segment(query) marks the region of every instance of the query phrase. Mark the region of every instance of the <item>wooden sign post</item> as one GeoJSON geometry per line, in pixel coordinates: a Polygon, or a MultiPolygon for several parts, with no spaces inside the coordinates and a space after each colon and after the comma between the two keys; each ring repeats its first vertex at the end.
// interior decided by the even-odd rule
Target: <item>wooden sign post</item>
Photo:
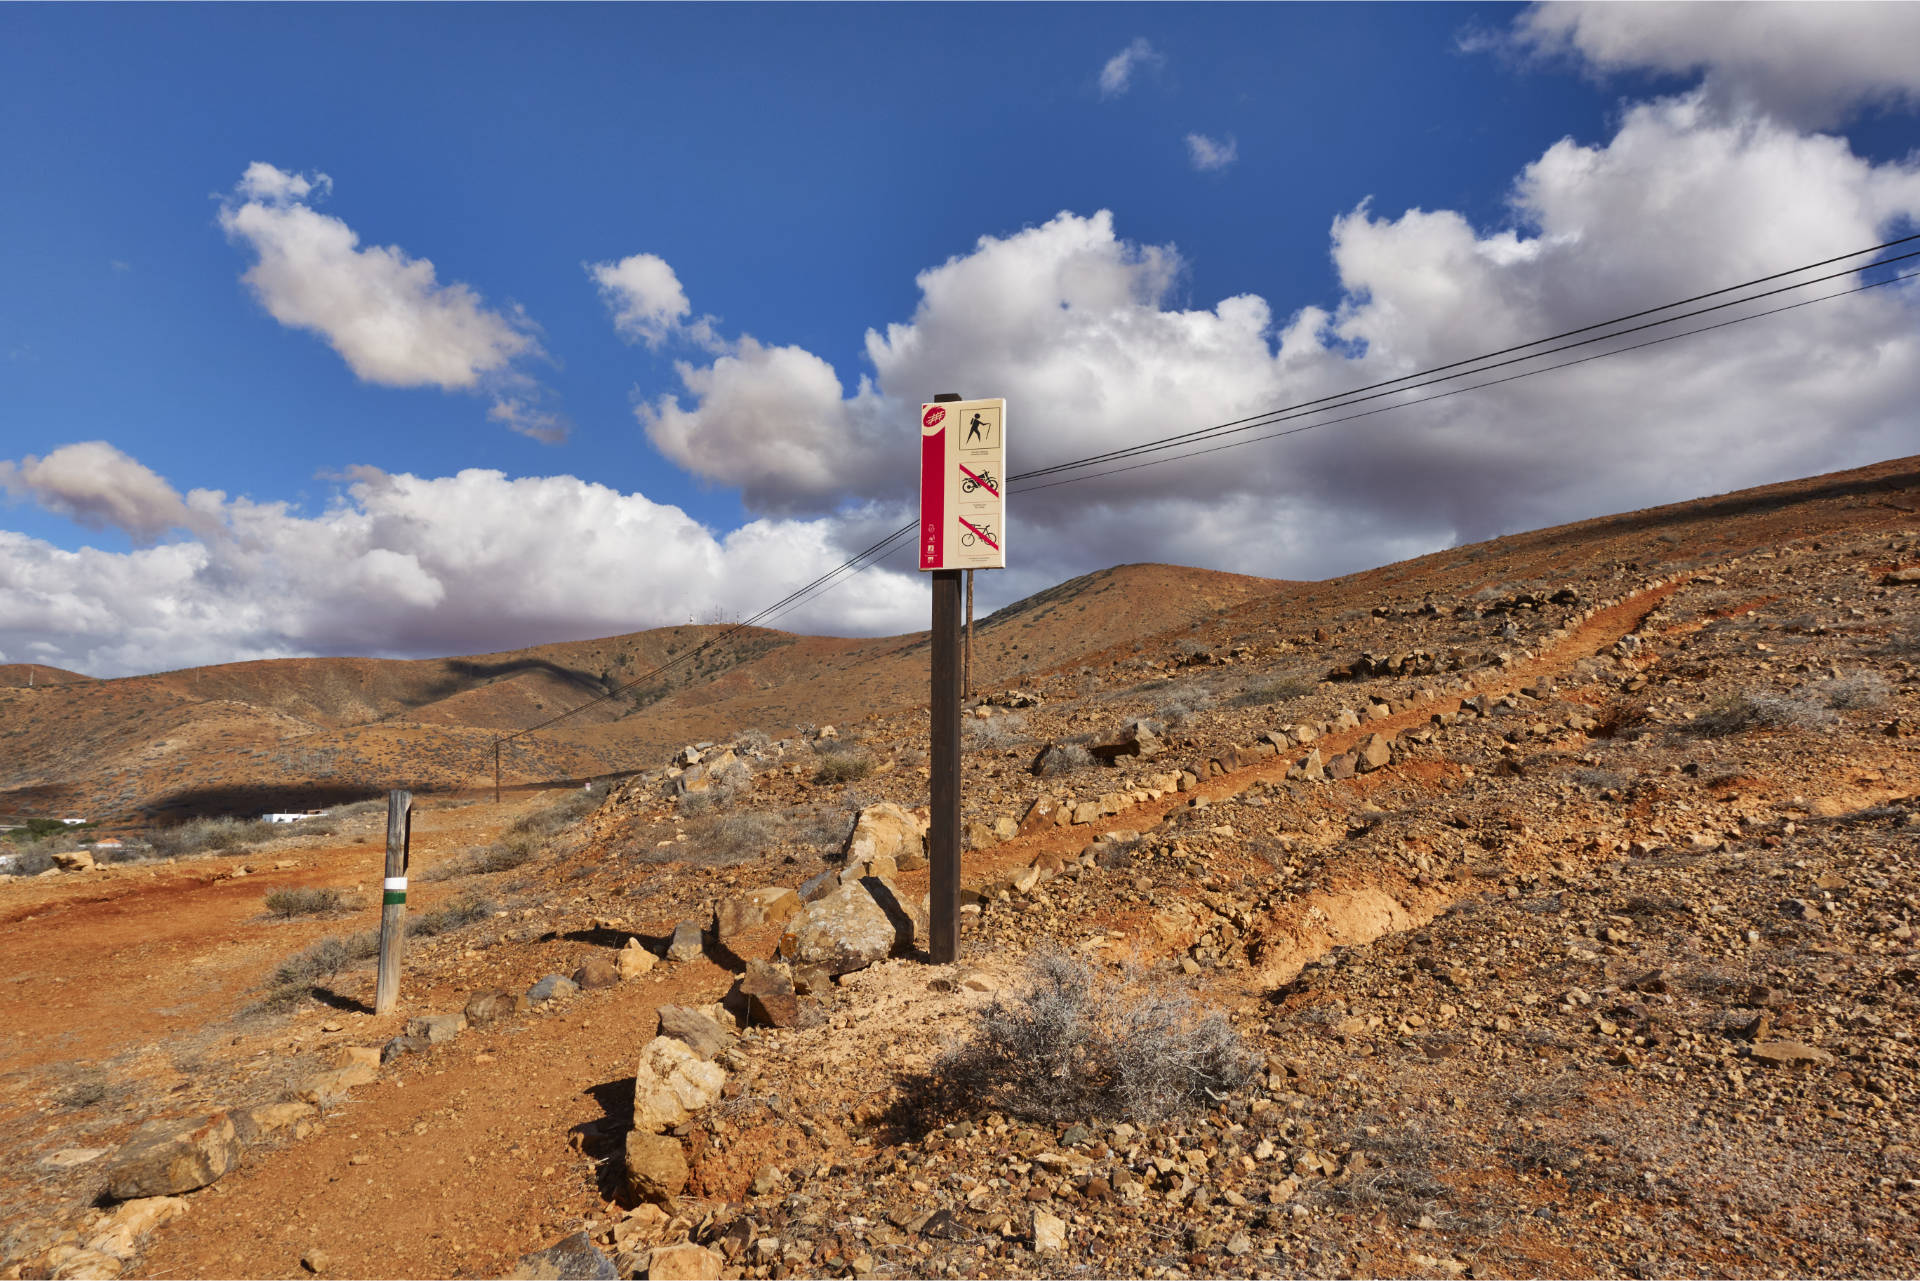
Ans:
{"type": "Polygon", "coordinates": [[[961,828],[961,712],[963,677],[963,570],[970,586],[972,569],[1005,567],[1005,400],[962,401],[957,394],[941,394],[921,407],[920,568],[930,572],[932,589],[930,714],[929,953],[934,964],[950,964],[958,959],[961,828]]]}
{"type": "Polygon", "coordinates": [[[408,790],[390,791],[386,841],[375,1009],[376,1016],[389,1013],[397,1002],[404,952],[407,874],[410,853],[411,795],[408,790]]]}

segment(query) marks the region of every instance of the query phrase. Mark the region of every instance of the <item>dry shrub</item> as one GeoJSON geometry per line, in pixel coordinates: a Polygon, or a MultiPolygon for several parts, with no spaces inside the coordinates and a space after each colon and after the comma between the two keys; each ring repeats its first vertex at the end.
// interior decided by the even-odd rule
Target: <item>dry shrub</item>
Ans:
{"type": "Polygon", "coordinates": [[[148,841],[158,856],[175,857],[197,853],[235,851],[250,845],[292,834],[276,824],[258,820],[246,821],[229,818],[209,818],[194,820],[152,833],[148,841]]]}
{"type": "Polygon", "coordinates": [[[1887,681],[1876,672],[1858,672],[1823,682],[1814,688],[1814,692],[1825,700],[1828,707],[1837,710],[1860,710],[1881,707],[1889,701],[1892,691],[1887,681]]]}
{"type": "Polygon", "coordinates": [[[1835,719],[1823,704],[1803,695],[1752,694],[1741,692],[1719,699],[1690,724],[1693,733],[1711,737],[1722,737],[1754,729],[1815,729],[1830,723],[1835,719]]]}
{"type": "Polygon", "coordinates": [[[1095,760],[1083,744],[1071,742],[1060,742],[1052,745],[1038,762],[1034,771],[1038,776],[1048,778],[1066,777],[1094,766],[1095,760]]]}
{"type": "Polygon", "coordinates": [[[708,814],[689,824],[686,841],[670,847],[664,852],[677,859],[704,866],[729,866],[757,858],[781,838],[781,824],[776,816],[762,811],[731,810],[708,814]]]}
{"type": "Polygon", "coordinates": [[[1294,673],[1273,678],[1254,681],[1226,700],[1229,706],[1238,708],[1264,706],[1286,702],[1314,693],[1317,684],[1311,678],[1294,673]]]}
{"type": "Polygon", "coordinates": [[[973,1112],[996,1111],[1048,1123],[1095,1117],[1145,1122],[1189,1110],[1242,1086],[1252,1074],[1253,1062],[1223,1013],[1199,1008],[1186,993],[1138,977],[1118,981],[1061,952],[1044,952],[1029,960],[1026,986],[1012,996],[996,997],[982,1012],[971,1037],[942,1055],[934,1074],[946,1102],[973,1112]]]}
{"type": "Polygon", "coordinates": [[[1635,696],[1621,699],[1602,708],[1594,717],[1595,724],[1590,736],[1602,738],[1614,738],[1646,723],[1650,705],[1648,698],[1635,696]]]}
{"type": "Polygon", "coordinates": [[[473,924],[490,916],[496,907],[491,899],[477,895],[469,895],[457,902],[424,912],[407,922],[406,931],[410,937],[431,937],[473,924]]]}
{"type": "Polygon", "coordinates": [[[841,749],[832,749],[818,754],[819,763],[813,781],[818,784],[834,785],[863,779],[870,775],[874,767],[870,758],[858,752],[841,749]]]}
{"type": "Polygon", "coordinates": [[[265,906],[269,913],[285,919],[334,912],[342,909],[344,905],[342,890],[328,888],[288,888],[269,891],[265,897],[265,906]]]}
{"type": "Polygon", "coordinates": [[[964,724],[964,735],[969,746],[988,749],[1004,749],[1018,746],[1027,741],[1025,733],[1026,724],[1025,717],[1014,712],[985,719],[969,717],[964,724]]]}

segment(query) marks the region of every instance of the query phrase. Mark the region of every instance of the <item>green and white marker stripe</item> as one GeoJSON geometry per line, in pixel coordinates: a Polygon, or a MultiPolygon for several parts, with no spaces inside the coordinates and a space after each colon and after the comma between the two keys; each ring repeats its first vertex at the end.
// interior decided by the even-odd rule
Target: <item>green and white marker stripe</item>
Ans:
{"type": "Polygon", "coordinates": [[[404,905],[406,901],[407,877],[386,877],[383,882],[383,905],[404,905]]]}

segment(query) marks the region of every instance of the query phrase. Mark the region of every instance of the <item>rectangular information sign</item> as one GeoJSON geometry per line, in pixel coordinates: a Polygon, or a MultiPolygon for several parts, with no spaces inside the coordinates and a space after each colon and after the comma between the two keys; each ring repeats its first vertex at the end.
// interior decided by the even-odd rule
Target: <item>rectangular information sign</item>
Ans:
{"type": "Polygon", "coordinates": [[[1003,398],[922,404],[921,509],[919,569],[926,570],[1004,568],[1006,564],[1005,447],[1006,402],[1003,398]]]}

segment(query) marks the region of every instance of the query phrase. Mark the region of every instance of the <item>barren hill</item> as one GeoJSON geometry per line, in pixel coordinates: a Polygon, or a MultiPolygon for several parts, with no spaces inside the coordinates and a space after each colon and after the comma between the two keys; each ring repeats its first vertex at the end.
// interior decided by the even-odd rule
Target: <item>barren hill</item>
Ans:
{"type": "MultiPolygon", "coordinates": [[[[1920,459],[1502,539],[1331,580],[1175,598],[1147,635],[1120,620],[1186,571],[1116,570],[1003,613],[980,642],[1014,679],[985,682],[966,719],[960,963],[927,960],[920,641],[788,638],[613,721],[519,741],[543,769],[630,721],[657,735],[708,724],[725,769],[702,777],[622,742],[644,769],[607,789],[426,797],[416,817],[401,1006],[372,1014],[383,809],[355,806],[246,850],[0,879],[0,1276],[678,1275],[776,1277],[1909,1276],[1920,1245],[1920,629],[1920,459]],[[774,707],[865,707],[836,737],[776,733],[774,707]],[[1054,627],[1086,633],[1040,670],[1054,627]],[[161,1160],[177,1137],[208,1163],[161,1160]]],[[[392,719],[308,735],[374,762],[491,731],[392,719]]]]}
{"type": "MultiPolygon", "coordinates": [[[[0,807],[25,811],[75,810],[123,821],[298,808],[349,800],[405,785],[424,791],[477,787],[491,780],[492,740],[585,704],[594,704],[549,732],[511,741],[504,759],[510,782],[586,779],[640,768],[678,741],[720,734],[743,722],[783,733],[792,726],[853,719],[924,696],[924,634],[876,639],[817,638],[753,628],[697,653],[726,628],[686,626],[467,657],[409,661],[350,658],[289,659],[219,665],[128,678],[0,689],[0,728],[10,750],[0,766],[0,807]],[[670,662],[672,670],[615,698],[602,696],[670,662]]],[[[1141,564],[1105,570],[1062,584],[981,620],[981,680],[1003,682],[1178,625],[1275,588],[1267,579],[1141,564]]]]}
{"type": "Polygon", "coordinates": [[[91,680],[88,676],[43,664],[23,663],[0,664],[0,687],[20,686],[27,687],[56,684],[66,684],[91,680]]]}

